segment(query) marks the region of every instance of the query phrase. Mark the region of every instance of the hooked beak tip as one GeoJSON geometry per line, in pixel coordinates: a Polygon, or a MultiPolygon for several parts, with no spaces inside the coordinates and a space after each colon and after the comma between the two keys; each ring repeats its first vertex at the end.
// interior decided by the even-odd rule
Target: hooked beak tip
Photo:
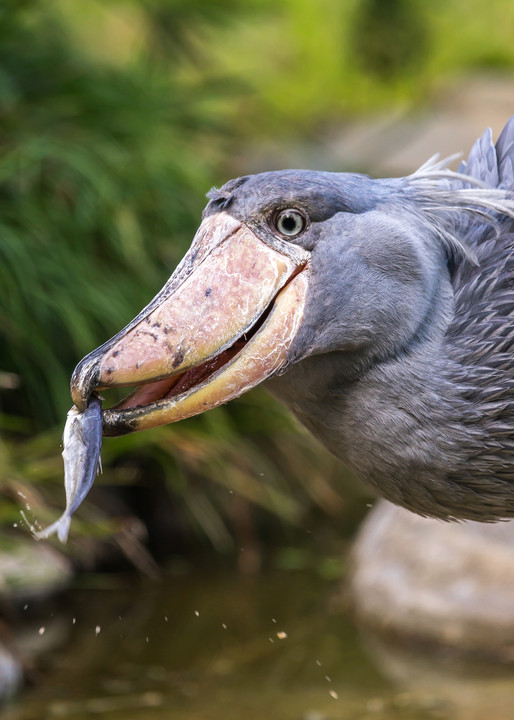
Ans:
{"type": "Polygon", "coordinates": [[[82,412],[86,409],[89,397],[99,384],[100,368],[100,361],[96,350],[83,359],[76,367],[72,375],[70,383],[70,392],[73,401],[78,410],[82,412]]]}

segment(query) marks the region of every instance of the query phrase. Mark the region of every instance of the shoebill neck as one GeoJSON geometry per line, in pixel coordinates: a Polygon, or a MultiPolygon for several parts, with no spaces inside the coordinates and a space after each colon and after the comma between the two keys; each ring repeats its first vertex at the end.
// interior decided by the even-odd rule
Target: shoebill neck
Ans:
{"type": "MultiPolygon", "coordinates": [[[[480,425],[480,413],[462,390],[463,369],[450,359],[451,353],[445,331],[453,310],[453,294],[449,278],[442,281],[431,308],[409,345],[386,358],[363,367],[343,352],[309,357],[295,365],[283,376],[268,383],[270,391],[289,406],[299,420],[358,476],[390,500],[420,514],[445,518],[456,516],[473,519],[492,519],[500,514],[499,498],[478,499],[475,472],[485,475],[496,470],[486,467],[487,461],[476,457],[487,444],[486,432],[480,425]],[[483,517],[489,503],[491,507],[491,518],[483,517]]],[[[480,493],[485,492],[479,479],[480,493]]]]}

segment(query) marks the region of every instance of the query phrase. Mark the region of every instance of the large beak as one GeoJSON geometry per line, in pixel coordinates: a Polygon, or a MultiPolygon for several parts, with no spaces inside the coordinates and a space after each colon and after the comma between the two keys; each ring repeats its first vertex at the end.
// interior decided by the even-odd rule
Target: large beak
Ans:
{"type": "Polygon", "coordinates": [[[80,410],[84,409],[93,390],[119,386],[137,386],[135,390],[115,406],[103,411],[103,431],[105,435],[117,435],[173,422],[202,412],[235,398],[280,370],[287,361],[288,350],[301,322],[307,287],[307,252],[284,241],[263,242],[246,226],[223,211],[204,220],[187,255],[161,291],[129,325],[109,341],[83,359],[72,374],[71,387],[72,400],[80,410]]]}

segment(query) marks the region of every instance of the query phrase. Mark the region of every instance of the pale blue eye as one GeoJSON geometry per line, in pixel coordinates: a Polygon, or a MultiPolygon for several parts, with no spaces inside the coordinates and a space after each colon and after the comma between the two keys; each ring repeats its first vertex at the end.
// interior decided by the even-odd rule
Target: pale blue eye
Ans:
{"type": "Polygon", "coordinates": [[[306,228],[306,220],[302,213],[295,209],[287,209],[280,212],[275,219],[275,227],[281,234],[287,237],[294,237],[301,233],[306,228]]]}

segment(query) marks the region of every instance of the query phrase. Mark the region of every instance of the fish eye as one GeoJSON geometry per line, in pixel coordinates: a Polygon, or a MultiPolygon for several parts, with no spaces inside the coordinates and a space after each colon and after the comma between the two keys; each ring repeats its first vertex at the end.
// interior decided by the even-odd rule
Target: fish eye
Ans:
{"type": "Polygon", "coordinates": [[[303,213],[296,209],[286,209],[277,213],[273,219],[273,224],[276,230],[282,235],[289,238],[299,235],[305,228],[307,224],[307,220],[303,213]]]}

